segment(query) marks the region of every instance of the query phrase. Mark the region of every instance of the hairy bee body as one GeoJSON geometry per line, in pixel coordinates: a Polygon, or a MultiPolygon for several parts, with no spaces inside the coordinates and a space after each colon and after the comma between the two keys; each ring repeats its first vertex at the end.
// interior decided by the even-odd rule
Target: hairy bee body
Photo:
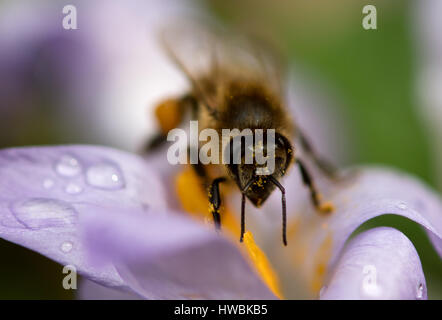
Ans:
{"type": "MultiPolygon", "coordinates": [[[[282,192],[283,230],[283,243],[286,244],[286,213],[285,190],[280,182],[295,159],[294,155],[293,141],[297,137],[306,151],[316,162],[321,169],[329,169],[322,160],[316,157],[307,141],[295,124],[287,110],[284,100],[284,86],[279,64],[269,53],[258,50],[246,40],[232,43],[210,32],[193,29],[187,32],[191,37],[178,36],[180,31],[163,43],[171,59],[186,76],[192,85],[190,91],[177,100],[180,112],[190,111],[192,120],[197,120],[200,133],[205,129],[214,129],[222,138],[224,129],[237,130],[241,132],[246,129],[253,131],[271,131],[275,132],[274,150],[275,170],[263,175],[257,173],[261,167],[255,158],[256,146],[242,146],[242,148],[253,148],[253,163],[246,163],[243,157],[240,163],[225,162],[221,151],[215,170],[207,170],[207,165],[199,164],[195,167],[205,184],[209,186],[209,198],[216,227],[221,227],[219,183],[230,182],[236,184],[242,195],[241,218],[241,241],[245,231],[244,222],[244,210],[246,198],[255,206],[260,207],[277,187],[282,192]]],[[[310,175],[300,159],[296,159],[301,171],[303,182],[309,187],[313,204],[320,211],[327,211],[329,207],[325,208],[321,203],[310,175]]],[[[222,139],[218,140],[218,150],[233,149],[233,136],[227,147],[222,139]]],[[[269,141],[262,139],[260,149],[268,149],[269,141]]]]}
{"type": "Polygon", "coordinates": [[[214,104],[216,107],[215,114],[211,114],[207,109],[202,106],[199,109],[200,113],[198,119],[203,124],[207,123],[207,127],[218,128],[235,128],[242,129],[246,128],[257,129],[274,129],[280,131],[284,131],[285,135],[293,136],[293,124],[291,118],[288,114],[281,98],[269,90],[263,82],[238,79],[226,79],[221,83],[217,83],[214,94],[214,104]]]}
{"type": "Polygon", "coordinates": [[[294,136],[295,132],[295,127],[291,117],[287,112],[286,108],[282,100],[268,89],[264,83],[255,81],[237,79],[233,80],[226,79],[221,83],[216,84],[213,101],[216,107],[213,112],[204,107],[204,103],[200,101],[198,103],[197,111],[194,115],[194,120],[199,120],[199,130],[210,128],[217,130],[220,135],[222,129],[238,129],[241,131],[244,129],[273,129],[291,140],[294,136]]]}
{"type": "MultiPolygon", "coordinates": [[[[210,128],[216,130],[221,138],[223,129],[238,129],[241,133],[245,128],[253,131],[257,129],[264,130],[271,129],[290,141],[294,135],[294,125],[285,108],[284,102],[261,81],[237,78],[233,79],[227,77],[215,84],[205,83],[204,80],[198,80],[201,84],[211,88],[211,94],[208,98],[212,101],[215,107],[211,110],[205,107],[204,102],[197,100],[197,105],[193,119],[198,121],[200,131],[210,128]]],[[[248,172],[242,171],[235,171],[231,164],[225,164],[222,158],[224,153],[220,153],[217,168],[212,168],[211,172],[227,177],[226,182],[235,182],[241,190],[250,178],[250,171],[254,170],[254,166],[250,166],[248,172]]],[[[259,185],[253,185],[245,192],[247,196],[255,206],[261,206],[275,188],[275,185],[266,181],[264,176],[259,185]]],[[[292,161],[290,156],[289,163],[283,166],[283,173],[277,174],[278,178],[283,177],[292,161]]],[[[218,150],[224,151],[225,146],[220,138],[218,150]]],[[[287,148],[291,148],[291,144],[287,144],[287,148]]]]}

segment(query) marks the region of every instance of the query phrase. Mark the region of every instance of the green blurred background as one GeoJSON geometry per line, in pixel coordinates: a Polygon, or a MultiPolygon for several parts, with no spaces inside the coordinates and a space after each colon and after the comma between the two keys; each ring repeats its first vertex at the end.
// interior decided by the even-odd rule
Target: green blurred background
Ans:
{"type": "MultiPolygon", "coordinates": [[[[227,24],[239,29],[250,30],[270,40],[292,61],[302,70],[311,74],[327,86],[338,97],[340,112],[350,120],[353,148],[346,159],[346,164],[379,163],[393,166],[416,175],[436,188],[431,145],[424,122],[420,118],[416,86],[418,58],[418,50],[413,29],[413,15],[414,3],[410,1],[385,0],[377,1],[341,0],[337,1],[321,0],[282,1],[252,0],[230,1],[216,0],[212,1],[199,1],[200,5],[227,24]],[[362,7],[367,4],[374,4],[377,8],[377,30],[365,30],[361,27],[362,7]]],[[[0,240],[0,299],[11,298],[52,298],[69,299],[74,297],[73,292],[64,290],[60,284],[62,279],[61,266],[25,249],[0,240]]],[[[375,226],[384,225],[393,226],[404,232],[414,243],[420,255],[427,281],[429,299],[442,298],[442,262],[435,252],[422,229],[408,220],[392,216],[385,216],[366,223],[359,231],[375,226]]],[[[0,139],[1,147],[21,145],[78,142],[94,142],[78,136],[63,135],[51,114],[51,105],[45,97],[39,102],[46,105],[46,112],[33,112],[33,126],[22,127],[15,135],[9,132],[8,139],[0,139]]]]}

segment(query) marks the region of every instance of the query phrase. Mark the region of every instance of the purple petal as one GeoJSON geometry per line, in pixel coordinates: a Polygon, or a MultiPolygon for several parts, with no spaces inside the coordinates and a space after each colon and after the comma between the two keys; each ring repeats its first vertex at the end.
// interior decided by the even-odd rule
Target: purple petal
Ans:
{"type": "Polygon", "coordinates": [[[128,150],[138,150],[145,144],[147,135],[155,133],[149,110],[165,96],[181,95],[187,88],[187,83],[181,72],[167,58],[160,46],[157,36],[163,25],[197,9],[196,5],[189,1],[170,0],[166,1],[156,0],[147,1],[128,0],[123,2],[99,0],[94,1],[80,0],[74,4],[79,14],[78,29],[73,32],[66,32],[61,25],[63,4],[52,1],[41,3],[28,0],[26,4],[2,1],[0,12],[0,98],[0,123],[3,129],[8,128],[2,132],[3,144],[12,145],[18,141],[23,144],[24,130],[30,136],[44,126],[35,123],[31,126],[23,127],[24,120],[43,113],[49,127],[53,126],[65,139],[78,140],[115,146],[128,150]],[[119,28],[109,29],[109,16],[113,17],[112,23],[119,28]],[[52,112],[41,112],[43,103],[46,109],[51,108],[52,112]]]}
{"type": "MultiPolygon", "coordinates": [[[[313,239],[313,245],[320,244],[328,232],[333,233],[333,255],[335,259],[345,242],[354,230],[367,221],[378,216],[386,214],[395,214],[406,217],[423,226],[429,234],[436,249],[442,253],[442,202],[439,196],[428,187],[413,177],[392,169],[371,167],[360,168],[353,178],[336,183],[328,181],[321,175],[314,175],[318,188],[324,199],[332,202],[335,208],[334,212],[328,215],[320,215],[314,208],[310,200],[308,190],[302,184],[302,180],[296,167],[294,167],[283,181],[287,195],[287,209],[290,216],[289,223],[296,220],[304,226],[298,231],[303,235],[313,239]]],[[[263,207],[266,213],[261,215],[251,206],[247,207],[251,214],[262,217],[265,223],[260,224],[280,229],[281,197],[276,191],[263,207]]],[[[240,202],[237,198],[230,202],[238,207],[240,202]]]]}
{"type": "Polygon", "coordinates": [[[166,209],[165,193],[157,175],[145,162],[136,156],[108,148],[87,146],[60,146],[7,149],[0,151],[0,172],[2,179],[0,187],[0,237],[34,250],[62,264],[76,265],[78,271],[86,277],[109,287],[117,287],[145,298],[276,298],[258,277],[236,247],[210,229],[177,215],[169,214],[166,209]],[[81,236],[81,230],[86,231],[86,243],[81,236]]]}
{"type": "Polygon", "coordinates": [[[38,252],[64,265],[70,264],[77,266],[77,271],[89,278],[110,286],[124,286],[124,283],[113,267],[95,268],[86,261],[82,245],[78,237],[78,216],[92,214],[100,208],[110,207],[120,211],[122,215],[131,210],[144,214],[147,208],[157,211],[166,207],[165,192],[154,171],[142,160],[136,156],[108,148],[88,146],[60,146],[5,149],[0,151],[0,237],[38,252]]]}
{"type": "Polygon", "coordinates": [[[107,263],[115,265],[117,271],[134,292],[147,299],[274,299],[275,297],[255,273],[237,248],[225,238],[186,217],[175,215],[164,216],[156,215],[123,214],[107,209],[99,214],[85,216],[82,224],[85,228],[85,242],[90,246],[91,254],[95,261],[101,264],[107,263]]]}
{"type": "Polygon", "coordinates": [[[405,235],[395,229],[389,228],[376,228],[365,232],[352,239],[343,251],[332,274],[327,286],[321,289],[321,299],[427,299],[425,279],[419,257],[413,245],[405,235]]]}
{"type": "Polygon", "coordinates": [[[137,300],[141,299],[138,295],[130,291],[124,291],[120,289],[117,289],[104,286],[89,280],[85,278],[83,278],[78,286],[78,291],[76,297],[81,300],[137,300]]]}
{"type": "MultiPolygon", "coordinates": [[[[251,206],[247,206],[247,214],[259,221],[253,224],[249,223],[247,227],[256,233],[261,233],[267,241],[267,251],[272,253],[273,262],[276,268],[289,275],[284,283],[292,282],[293,286],[286,287],[286,296],[292,298],[313,298],[317,295],[327,273],[333,272],[335,265],[345,243],[353,232],[363,223],[378,216],[386,214],[396,214],[410,219],[424,227],[437,251],[442,254],[442,203],[440,197],[433,191],[415,178],[392,169],[372,167],[359,168],[359,173],[352,178],[338,183],[331,182],[318,173],[314,174],[316,184],[324,199],[332,202],[336,210],[330,215],[319,214],[313,207],[308,190],[304,187],[297,168],[293,167],[287,177],[282,181],[287,193],[288,226],[289,230],[288,247],[281,251],[280,231],[281,225],[281,196],[276,191],[259,212],[251,206]]],[[[238,209],[241,200],[236,198],[230,203],[238,209]]],[[[314,170],[314,166],[308,161],[309,169],[314,170]]]]}
{"type": "Polygon", "coordinates": [[[335,214],[325,221],[334,232],[335,238],[335,252],[331,259],[335,258],[338,252],[352,232],[365,221],[384,214],[396,214],[410,219],[423,226],[430,235],[434,246],[440,252],[442,245],[442,203],[440,197],[429,188],[411,176],[392,170],[377,168],[367,168],[362,170],[359,177],[352,183],[340,190],[338,194],[330,195],[337,209],[335,214]]]}

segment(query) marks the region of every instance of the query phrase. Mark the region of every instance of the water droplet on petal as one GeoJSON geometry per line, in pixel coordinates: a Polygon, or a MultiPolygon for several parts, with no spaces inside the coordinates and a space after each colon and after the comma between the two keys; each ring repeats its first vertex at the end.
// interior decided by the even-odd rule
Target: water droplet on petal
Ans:
{"type": "Polygon", "coordinates": [[[420,283],[417,289],[416,298],[419,299],[423,299],[424,287],[424,286],[421,282],[421,285],[420,283]]]}
{"type": "Polygon", "coordinates": [[[108,163],[102,163],[89,167],[86,173],[86,177],[88,184],[96,188],[109,189],[111,190],[124,188],[125,182],[122,174],[120,169],[116,165],[108,163]]]}
{"type": "Polygon", "coordinates": [[[76,194],[81,193],[83,189],[78,185],[73,183],[70,183],[66,186],[65,191],[66,193],[71,194],[76,194]]]}
{"type": "Polygon", "coordinates": [[[73,247],[73,243],[69,241],[65,241],[67,242],[63,242],[61,246],[61,250],[65,253],[69,253],[72,249],[73,247]]]}
{"type": "Polygon", "coordinates": [[[51,179],[45,179],[43,182],[43,187],[46,189],[51,189],[54,185],[54,181],[51,179]]]}
{"type": "Polygon", "coordinates": [[[11,207],[11,212],[20,223],[30,229],[52,228],[69,226],[75,223],[76,215],[76,211],[69,203],[55,199],[41,198],[36,198],[13,203],[11,207]]]}
{"type": "Polygon", "coordinates": [[[56,163],[55,168],[56,171],[59,175],[64,176],[70,177],[75,176],[81,173],[82,169],[80,164],[78,160],[75,158],[71,156],[67,155],[65,155],[56,163]]]}
{"type": "Polygon", "coordinates": [[[406,204],[403,202],[401,202],[397,204],[397,207],[402,210],[406,210],[408,208],[406,204]]]}

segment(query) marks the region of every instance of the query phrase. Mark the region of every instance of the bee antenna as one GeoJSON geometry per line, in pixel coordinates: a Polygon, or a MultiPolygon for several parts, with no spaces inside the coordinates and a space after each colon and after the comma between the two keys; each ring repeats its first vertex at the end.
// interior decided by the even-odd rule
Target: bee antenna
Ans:
{"type": "Polygon", "coordinates": [[[269,179],[275,186],[279,188],[282,194],[282,235],[283,243],[286,247],[287,246],[286,227],[287,222],[285,221],[287,220],[286,213],[286,205],[285,188],[280,184],[278,180],[271,175],[269,175],[269,179]]]}
{"type": "Polygon", "coordinates": [[[253,176],[246,185],[241,191],[242,192],[241,211],[241,227],[240,242],[243,242],[243,239],[245,231],[245,205],[246,199],[245,194],[252,184],[254,180],[253,176]]]}

